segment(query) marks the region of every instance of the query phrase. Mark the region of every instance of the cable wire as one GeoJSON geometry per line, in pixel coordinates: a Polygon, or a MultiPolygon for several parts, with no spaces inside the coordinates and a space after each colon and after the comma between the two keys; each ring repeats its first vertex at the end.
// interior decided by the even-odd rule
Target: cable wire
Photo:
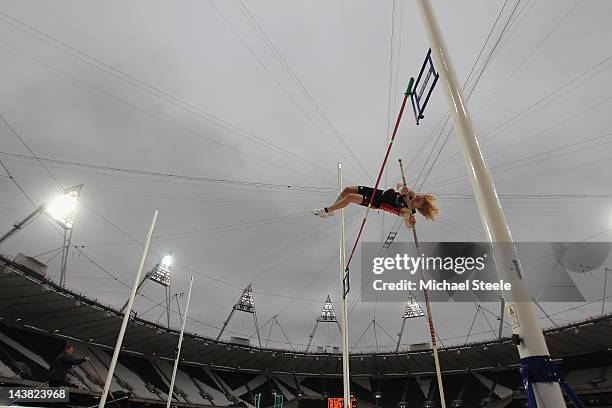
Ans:
{"type": "Polygon", "coordinates": [[[334,174],[331,171],[267,140],[243,129],[208,112],[195,105],[164,90],[132,75],[84,52],[59,39],[4,13],[0,12],[0,16],[5,18],[0,20],[25,33],[91,66],[104,72],[121,81],[137,88],[172,105],[195,115],[227,130],[235,134],[248,139],[277,153],[286,155],[291,158],[300,161],[325,174],[334,174]]]}

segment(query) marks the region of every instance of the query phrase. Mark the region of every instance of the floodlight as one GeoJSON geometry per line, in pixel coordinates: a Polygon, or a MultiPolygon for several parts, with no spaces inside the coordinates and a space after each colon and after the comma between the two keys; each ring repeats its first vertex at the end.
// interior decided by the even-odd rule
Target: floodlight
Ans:
{"type": "Polygon", "coordinates": [[[173,259],[171,254],[166,254],[168,255],[163,256],[161,260],[161,263],[167,267],[169,267],[172,265],[173,259]]]}
{"type": "Polygon", "coordinates": [[[73,227],[76,214],[77,205],[82,185],[78,185],[66,190],[62,195],[56,198],[47,204],[44,204],[38,207],[30,214],[21,221],[15,224],[12,229],[5,234],[0,239],[0,244],[22,229],[43,213],[61,226],[66,231],[71,231],[73,227]]]}
{"type": "Polygon", "coordinates": [[[337,322],[337,320],[335,312],[329,295],[328,295],[320,315],[317,319],[317,321],[321,321],[326,322],[328,321],[333,322],[337,322]]]}
{"type": "Polygon", "coordinates": [[[254,299],[253,297],[252,286],[250,283],[243,291],[237,303],[234,305],[233,310],[237,310],[249,313],[255,313],[254,299]]]}
{"type": "Polygon", "coordinates": [[[171,270],[172,258],[171,254],[167,254],[161,258],[159,262],[156,264],[151,272],[150,279],[166,287],[170,286],[171,280],[171,270]]]}
{"type": "MultiPolygon", "coordinates": [[[[144,285],[144,284],[150,280],[164,286],[166,299],[166,304],[167,324],[170,328],[170,295],[171,275],[172,253],[170,252],[159,258],[158,262],[154,265],[152,269],[148,271],[138,284],[136,288],[136,294],[138,294],[140,290],[144,285]]],[[[129,302],[128,299],[121,308],[120,311],[124,312],[129,302]]]]}
{"type": "Polygon", "coordinates": [[[405,307],[405,311],[403,317],[405,319],[412,318],[416,318],[425,316],[425,315],[420,306],[413,295],[410,295],[405,307]]]}
{"type": "Polygon", "coordinates": [[[49,204],[43,206],[44,212],[65,229],[70,229],[73,227],[76,214],[77,205],[80,193],[81,186],[77,186],[67,190],[61,195],[52,200],[49,204]]]}

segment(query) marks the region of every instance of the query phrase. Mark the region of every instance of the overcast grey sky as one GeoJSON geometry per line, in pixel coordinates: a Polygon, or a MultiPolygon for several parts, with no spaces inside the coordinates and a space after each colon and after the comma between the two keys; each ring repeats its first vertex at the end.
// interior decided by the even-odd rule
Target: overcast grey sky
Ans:
{"type": "MultiPolygon", "coordinates": [[[[330,203],[336,192],[336,163],[343,162],[346,183],[370,185],[378,172],[408,78],[417,74],[428,47],[416,5],[411,1],[290,2],[274,0],[92,2],[70,1],[0,1],[0,113],[36,155],[45,159],[196,177],[178,179],[42,161],[64,187],[84,183],[73,243],[118,281],[76,252],[70,256],[68,286],[114,306],[125,302],[142,248],[133,238],[142,240],[155,208],[160,211],[147,267],[168,250],[175,255],[172,293],[185,291],[190,274],[196,276],[188,330],[215,337],[242,288],[252,281],[259,320],[262,324],[275,313],[293,343],[304,344],[327,295],[339,300],[337,218],[324,220],[308,215],[309,209],[330,203]],[[197,177],[250,182],[246,185],[208,182],[197,177]]],[[[466,79],[498,15],[498,21],[472,75],[481,78],[469,102],[483,151],[492,171],[514,238],[518,241],[610,241],[612,221],[611,156],[612,28],[609,23],[612,5],[608,0],[508,0],[495,0],[433,1],[460,79],[466,79]],[[482,64],[497,45],[481,77],[482,64]]],[[[422,190],[439,194],[441,218],[434,223],[418,220],[421,241],[484,241],[484,235],[453,132],[429,173],[447,132],[434,145],[447,109],[441,90],[436,88],[421,125],[416,126],[410,110],[406,111],[384,181],[387,186],[399,180],[398,157],[406,162],[410,185],[425,180],[422,190]]],[[[36,159],[5,123],[0,123],[1,159],[35,203],[41,203],[62,189],[36,159]]],[[[394,337],[400,326],[403,304],[358,302],[359,286],[351,291],[351,344],[355,343],[373,318],[394,337]]],[[[42,218],[0,247],[4,253],[52,256],[62,239],[42,218]]],[[[433,310],[438,334],[450,344],[464,341],[476,306],[435,304],[433,310]]],[[[10,179],[2,175],[0,195],[0,224],[6,230],[33,209],[10,179]]],[[[375,213],[370,217],[363,240],[378,241],[391,230],[395,218],[375,213]]],[[[364,208],[347,209],[347,247],[352,246],[364,208]]],[[[425,320],[409,322],[406,343],[428,340],[425,320]]],[[[227,333],[253,334],[250,316],[236,315],[227,333]]],[[[357,346],[392,345],[385,333],[368,332],[357,346]]],[[[598,305],[555,316],[559,323],[598,313],[598,305]]],[[[323,327],[313,344],[338,343],[335,327],[323,327]]],[[[162,300],[163,288],[149,283],[143,291],[148,298],[162,300]]],[[[135,309],[142,313],[153,305],[151,300],[139,297],[135,309]]],[[[280,331],[274,327],[271,346],[285,347],[280,331]]],[[[59,258],[48,263],[51,276],[58,277],[59,258]]],[[[487,322],[479,317],[473,332],[487,331],[487,322]]],[[[163,311],[157,308],[142,316],[155,321],[163,311]]],[[[411,235],[402,229],[397,239],[409,241],[411,235]]],[[[546,305],[554,312],[570,305],[546,305]]],[[[488,332],[473,339],[492,337],[488,332]]]]}

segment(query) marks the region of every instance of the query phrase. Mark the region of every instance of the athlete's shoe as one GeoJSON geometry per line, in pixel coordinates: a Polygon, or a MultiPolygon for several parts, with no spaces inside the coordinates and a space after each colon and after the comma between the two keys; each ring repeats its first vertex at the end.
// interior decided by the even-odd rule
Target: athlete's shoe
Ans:
{"type": "Polygon", "coordinates": [[[329,211],[325,208],[320,208],[318,209],[313,209],[312,212],[313,214],[318,216],[322,218],[326,218],[330,216],[333,216],[334,212],[333,211],[329,211]]]}

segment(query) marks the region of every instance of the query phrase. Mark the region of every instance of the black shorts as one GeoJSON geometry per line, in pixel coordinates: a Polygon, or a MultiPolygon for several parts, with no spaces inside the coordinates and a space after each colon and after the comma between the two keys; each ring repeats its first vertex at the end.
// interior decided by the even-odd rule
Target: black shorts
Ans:
{"type": "MultiPolygon", "coordinates": [[[[384,203],[390,206],[397,207],[399,203],[398,199],[400,195],[393,189],[389,189],[385,191],[377,189],[372,206],[375,208],[380,208],[381,204],[384,203]]],[[[363,196],[363,200],[361,205],[368,206],[372,197],[374,193],[374,189],[370,187],[362,186],[358,186],[358,192],[363,196]]]]}

